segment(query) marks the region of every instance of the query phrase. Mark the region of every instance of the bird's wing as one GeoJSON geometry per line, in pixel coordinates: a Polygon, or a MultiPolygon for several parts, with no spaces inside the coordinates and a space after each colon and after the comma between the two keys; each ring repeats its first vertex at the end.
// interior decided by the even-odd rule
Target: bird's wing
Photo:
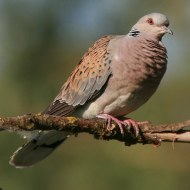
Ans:
{"type": "MultiPolygon", "coordinates": [[[[108,47],[109,41],[114,37],[110,36],[105,36],[96,42],[88,51],[83,57],[67,81],[63,86],[60,93],[55,99],[51,105],[43,112],[50,115],[65,116],[70,115],[74,111],[76,106],[82,105],[96,97],[103,91],[106,82],[111,74],[110,64],[111,62],[109,54],[109,49],[108,47]]],[[[10,163],[16,167],[27,167],[32,165],[44,159],[50,154],[63,142],[69,137],[69,133],[64,131],[65,132],[56,131],[52,130],[47,132],[41,130],[38,135],[32,137],[32,140],[27,143],[16,151],[11,158],[10,163]]]]}
{"type": "Polygon", "coordinates": [[[65,116],[71,114],[74,110],[76,106],[84,105],[88,101],[90,101],[95,98],[103,92],[106,83],[111,75],[111,67],[110,69],[111,59],[109,45],[110,40],[114,38],[114,36],[105,36],[100,39],[94,43],[92,47],[85,53],[81,60],[70,76],[66,82],[62,87],[60,92],[51,105],[46,109],[45,113],[53,115],[65,116]]]}

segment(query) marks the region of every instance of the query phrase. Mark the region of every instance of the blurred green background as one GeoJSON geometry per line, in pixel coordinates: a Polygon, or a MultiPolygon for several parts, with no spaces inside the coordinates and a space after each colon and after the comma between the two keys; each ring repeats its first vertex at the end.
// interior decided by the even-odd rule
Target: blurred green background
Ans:
{"type": "MultiPolygon", "coordinates": [[[[190,77],[190,56],[189,52],[190,46],[190,1],[186,0],[160,0],[156,1],[148,0],[77,0],[0,0],[0,90],[0,110],[1,116],[14,116],[26,113],[36,113],[42,111],[53,99],[57,94],[61,86],[88,47],[96,40],[106,34],[126,34],[134,23],[142,16],[151,12],[160,12],[166,14],[170,20],[170,27],[174,32],[174,36],[164,36],[164,42],[168,50],[169,61],[168,69],[159,89],[149,102],[130,116],[137,120],[149,120],[155,123],[177,122],[189,119],[190,103],[190,87],[189,83],[190,77]]],[[[47,159],[31,168],[20,170],[9,165],[8,160],[14,150],[24,142],[19,136],[13,133],[0,132],[0,187],[6,190],[27,190],[42,189],[51,190],[55,189],[78,190],[106,190],[124,189],[143,190],[167,190],[190,189],[190,144],[163,143],[158,149],[150,145],[137,145],[130,147],[126,147],[121,143],[114,141],[107,142],[94,140],[90,135],[80,135],[76,138],[72,137],[53,154],[47,159]]]]}

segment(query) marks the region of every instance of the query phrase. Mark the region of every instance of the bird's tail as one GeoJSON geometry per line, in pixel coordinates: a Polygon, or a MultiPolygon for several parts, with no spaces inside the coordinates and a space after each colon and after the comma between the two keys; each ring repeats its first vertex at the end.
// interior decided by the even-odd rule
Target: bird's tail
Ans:
{"type": "Polygon", "coordinates": [[[11,158],[9,163],[14,166],[18,168],[22,168],[31,166],[40,161],[44,159],[49,155],[62,143],[69,137],[69,133],[52,130],[53,131],[43,132],[39,132],[38,135],[30,140],[30,141],[21,147],[16,151],[14,153],[11,158]]]}

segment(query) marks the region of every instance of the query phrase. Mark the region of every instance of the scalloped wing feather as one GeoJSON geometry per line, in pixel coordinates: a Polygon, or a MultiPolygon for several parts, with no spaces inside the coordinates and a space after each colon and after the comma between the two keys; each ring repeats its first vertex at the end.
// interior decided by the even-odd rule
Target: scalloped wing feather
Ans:
{"type": "Polygon", "coordinates": [[[114,38],[114,36],[105,36],[100,39],[94,43],[92,47],[85,53],[81,60],[70,76],[66,82],[62,87],[60,92],[51,105],[46,109],[45,113],[49,114],[66,116],[73,112],[77,106],[84,105],[88,101],[90,101],[96,97],[103,92],[104,88],[103,87],[106,83],[111,75],[111,69],[110,65],[111,63],[111,59],[109,45],[110,40],[114,38]]]}

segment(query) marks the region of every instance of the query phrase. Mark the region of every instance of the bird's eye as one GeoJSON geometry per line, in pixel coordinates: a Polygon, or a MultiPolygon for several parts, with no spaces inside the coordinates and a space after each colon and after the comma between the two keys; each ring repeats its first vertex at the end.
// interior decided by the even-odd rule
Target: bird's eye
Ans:
{"type": "Polygon", "coordinates": [[[148,18],[147,21],[148,24],[153,25],[154,23],[153,19],[152,18],[148,18]]]}
{"type": "Polygon", "coordinates": [[[169,26],[169,22],[167,22],[164,24],[167,28],[169,26]]]}

